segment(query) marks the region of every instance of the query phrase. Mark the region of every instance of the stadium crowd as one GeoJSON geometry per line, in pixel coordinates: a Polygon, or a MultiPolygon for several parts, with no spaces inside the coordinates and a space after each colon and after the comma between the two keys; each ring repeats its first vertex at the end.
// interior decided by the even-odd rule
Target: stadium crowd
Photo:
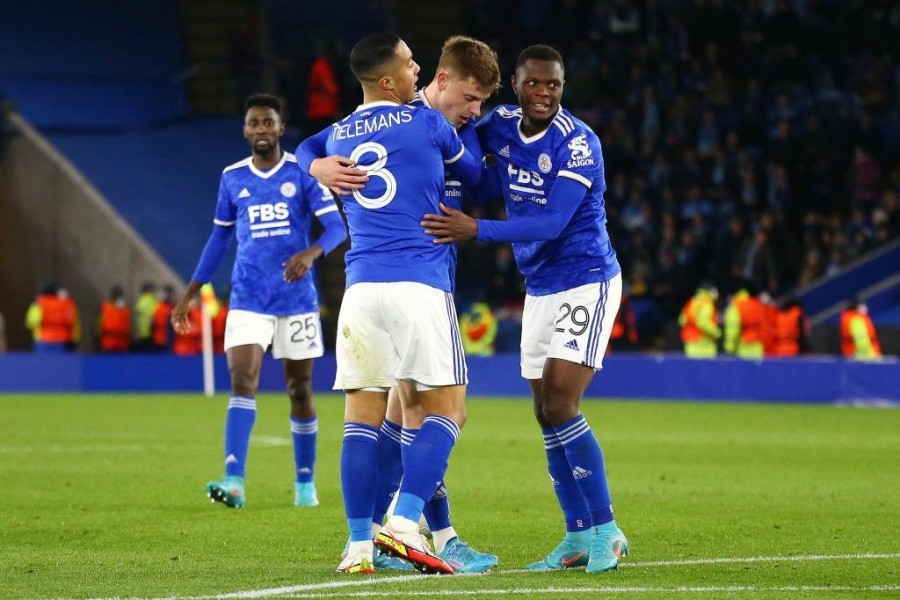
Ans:
{"type": "MultiPolygon", "coordinates": [[[[606,169],[609,230],[623,268],[627,294],[651,307],[650,321],[671,324],[702,281],[711,281],[728,297],[748,280],[756,289],[783,298],[820,277],[837,273],[856,257],[900,235],[900,5],[885,1],[741,0],[491,1],[471,0],[467,8],[468,34],[491,41],[506,69],[520,47],[537,42],[553,44],[567,57],[565,105],[601,135],[606,169]],[[502,28],[496,23],[517,21],[502,28]]],[[[460,251],[460,304],[482,299],[499,308],[516,304],[522,293],[507,249],[494,248],[494,262],[481,259],[484,249],[470,246],[460,251]]],[[[660,330],[641,328],[644,348],[657,342],[660,330]]]]}
{"type": "MultiPolygon", "coordinates": [[[[519,49],[535,42],[555,45],[566,59],[565,105],[600,135],[606,168],[608,229],[623,269],[626,309],[635,311],[628,348],[670,348],[681,309],[706,281],[722,294],[721,310],[744,284],[785,304],[797,290],[824,276],[836,274],[857,257],[900,236],[900,4],[884,0],[561,0],[468,0],[465,11],[465,33],[487,41],[498,51],[505,84],[489,102],[516,102],[506,80],[519,49]]],[[[456,298],[462,312],[477,302],[477,311],[491,310],[497,351],[516,351],[519,335],[513,324],[520,318],[525,288],[508,245],[472,241],[460,246],[456,298]]],[[[463,205],[476,218],[503,218],[501,203],[463,205]]],[[[334,60],[327,78],[333,93],[341,86],[342,61],[334,60]]]]}

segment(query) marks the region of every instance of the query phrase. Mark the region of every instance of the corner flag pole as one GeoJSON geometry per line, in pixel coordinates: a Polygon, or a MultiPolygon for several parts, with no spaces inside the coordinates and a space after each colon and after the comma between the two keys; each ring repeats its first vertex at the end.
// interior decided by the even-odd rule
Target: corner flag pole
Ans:
{"type": "Polygon", "coordinates": [[[212,318],[218,313],[219,307],[213,287],[207,283],[202,286],[200,291],[202,324],[201,330],[202,336],[203,375],[204,391],[205,397],[214,397],[215,391],[214,358],[212,334],[212,318]]]}

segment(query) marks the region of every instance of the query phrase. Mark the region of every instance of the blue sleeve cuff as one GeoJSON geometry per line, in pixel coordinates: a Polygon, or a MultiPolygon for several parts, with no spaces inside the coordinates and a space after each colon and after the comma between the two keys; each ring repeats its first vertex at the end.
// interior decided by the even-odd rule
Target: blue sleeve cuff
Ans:
{"type": "Polygon", "coordinates": [[[327,213],[322,214],[318,218],[324,227],[324,230],[318,239],[313,243],[318,245],[324,250],[324,255],[328,254],[345,240],[347,236],[347,229],[339,211],[332,211],[327,213]]]}

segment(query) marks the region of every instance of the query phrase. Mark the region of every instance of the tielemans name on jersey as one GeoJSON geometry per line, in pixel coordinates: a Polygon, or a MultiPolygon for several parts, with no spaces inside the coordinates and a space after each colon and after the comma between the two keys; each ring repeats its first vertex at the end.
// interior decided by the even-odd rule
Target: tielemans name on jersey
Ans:
{"type": "Polygon", "coordinates": [[[388,128],[401,123],[406,123],[412,120],[412,111],[399,111],[401,112],[387,113],[381,112],[371,118],[358,120],[348,123],[334,123],[333,139],[338,140],[348,139],[359,136],[373,133],[385,128],[388,128]]]}

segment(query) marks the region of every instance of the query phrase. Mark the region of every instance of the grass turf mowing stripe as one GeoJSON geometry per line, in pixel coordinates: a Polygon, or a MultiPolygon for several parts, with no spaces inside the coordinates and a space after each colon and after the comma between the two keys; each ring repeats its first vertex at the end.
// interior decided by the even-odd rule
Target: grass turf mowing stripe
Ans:
{"type": "MultiPolygon", "coordinates": [[[[804,592],[823,591],[900,591],[900,585],[877,585],[871,586],[713,586],[706,587],[684,586],[655,588],[647,586],[617,587],[541,588],[462,590],[440,590],[439,595],[517,594],[536,593],[568,593],[605,592],[628,593],[653,592],[730,592],[753,591],[767,592],[790,591],[804,592]]],[[[435,577],[440,580],[441,576],[414,575],[378,577],[292,586],[209,595],[171,596],[144,599],[131,597],[127,600],[244,600],[277,596],[289,598],[319,598],[333,596],[329,594],[302,594],[325,589],[331,590],[389,583],[403,583],[435,577]]],[[[619,566],[626,567],[683,566],[694,565],[758,562],[844,560],[872,560],[900,558],[900,553],[867,553],[842,555],[813,555],[705,558],[675,561],[622,562],[619,566]]],[[[385,594],[381,591],[341,594],[346,597],[366,597],[385,594]]],[[[523,569],[496,570],[497,574],[537,573],[523,569]]],[[[407,596],[434,595],[434,591],[424,592],[403,592],[407,596]]],[[[121,597],[89,598],[89,600],[126,600],[121,597]]],[[[484,577],[490,574],[465,574],[456,577],[484,577]]]]}

